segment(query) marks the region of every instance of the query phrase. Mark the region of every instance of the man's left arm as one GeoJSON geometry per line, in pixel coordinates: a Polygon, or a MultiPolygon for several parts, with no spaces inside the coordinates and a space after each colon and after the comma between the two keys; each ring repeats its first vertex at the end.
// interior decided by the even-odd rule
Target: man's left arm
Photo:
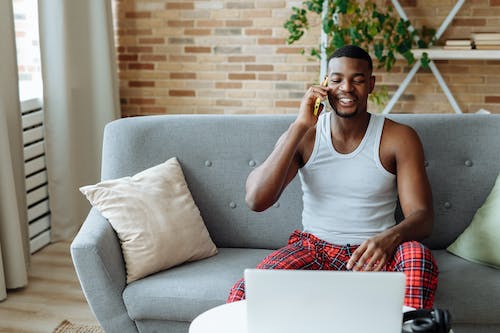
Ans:
{"type": "Polygon", "coordinates": [[[433,225],[433,218],[432,195],[424,164],[425,160],[422,144],[416,132],[412,129],[404,125],[394,124],[388,142],[395,160],[399,200],[405,218],[399,224],[365,241],[353,254],[347,265],[349,269],[369,271],[377,271],[382,269],[387,263],[398,245],[406,241],[416,240],[420,241],[430,235],[433,225]]]}

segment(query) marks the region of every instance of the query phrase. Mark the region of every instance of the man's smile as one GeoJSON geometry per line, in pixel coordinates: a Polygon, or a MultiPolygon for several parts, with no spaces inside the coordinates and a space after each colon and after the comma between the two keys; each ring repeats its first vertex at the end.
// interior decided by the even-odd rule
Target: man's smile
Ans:
{"type": "Polygon", "coordinates": [[[357,99],[353,98],[354,97],[341,96],[337,96],[337,100],[338,100],[340,105],[343,106],[347,107],[355,105],[357,99]]]}

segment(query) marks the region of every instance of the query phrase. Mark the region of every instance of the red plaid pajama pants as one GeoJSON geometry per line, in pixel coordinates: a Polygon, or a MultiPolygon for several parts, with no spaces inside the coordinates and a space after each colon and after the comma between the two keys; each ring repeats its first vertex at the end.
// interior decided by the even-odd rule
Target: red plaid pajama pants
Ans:
{"type": "MultiPolygon", "coordinates": [[[[256,267],[260,269],[298,269],[321,270],[347,270],[346,265],[352,253],[358,246],[347,245],[343,246],[328,243],[311,234],[296,231],[290,236],[288,245],[271,253],[256,267]]],[[[401,243],[397,248],[391,261],[387,263],[383,270],[403,272],[406,276],[406,286],[404,304],[414,308],[432,308],[434,301],[434,296],[438,280],[438,269],[430,250],[420,243],[415,241],[401,243]]],[[[232,288],[227,301],[228,303],[245,299],[244,279],[240,279],[232,288]]]]}

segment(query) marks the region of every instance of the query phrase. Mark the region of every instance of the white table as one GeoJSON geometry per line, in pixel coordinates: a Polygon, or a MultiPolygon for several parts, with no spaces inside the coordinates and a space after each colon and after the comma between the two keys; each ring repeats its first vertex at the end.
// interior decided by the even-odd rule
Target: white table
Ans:
{"type": "MultiPolygon", "coordinates": [[[[221,305],[211,309],[201,314],[193,320],[189,328],[189,333],[247,333],[246,326],[246,300],[221,305]]],[[[414,309],[403,305],[403,312],[404,312],[414,309]]]]}
{"type": "Polygon", "coordinates": [[[221,305],[211,309],[201,314],[193,320],[189,328],[189,333],[246,333],[246,300],[221,305]]]}

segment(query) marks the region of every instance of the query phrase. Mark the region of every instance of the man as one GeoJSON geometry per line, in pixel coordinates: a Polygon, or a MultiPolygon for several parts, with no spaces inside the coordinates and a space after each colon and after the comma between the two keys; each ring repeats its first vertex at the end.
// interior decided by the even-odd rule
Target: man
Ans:
{"type": "MultiPolygon", "coordinates": [[[[423,148],[416,132],[409,127],[367,112],[367,100],[375,85],[375,78],[372,74],[372,61],[368,53],[358,47],[350,45],[336,50],[328,62],[328,86],[313,86],[308,89],[302,100],[297,118],[280,138],[270,156],[248,176],[246,187],[246,201],[252,210],[263,211],[275,203],[286,187],[298,173],[302,184],[304,206],[302,215],[303,231],[296,231],[291,235],[288,245],[270,254],[256,267],[270,269],[316,269],[370,271],[403,271],[407,277],[405,305],[417,308],[432,308],[437,281],[438,270],[430,251],[418,242],[431,234],[433,222],[433,213],[431,192],[425,169],[423,148]],[[313,114],[316,98],[327,99],[335,112],[324,112],[321,106],[319,117],[313,114]],[[393,220],[398,196],[405,219],[398,224],[393,220]]],[[[244,299],[244,282],[242,278],[231,290],[228,302],[244,299]]]]}

